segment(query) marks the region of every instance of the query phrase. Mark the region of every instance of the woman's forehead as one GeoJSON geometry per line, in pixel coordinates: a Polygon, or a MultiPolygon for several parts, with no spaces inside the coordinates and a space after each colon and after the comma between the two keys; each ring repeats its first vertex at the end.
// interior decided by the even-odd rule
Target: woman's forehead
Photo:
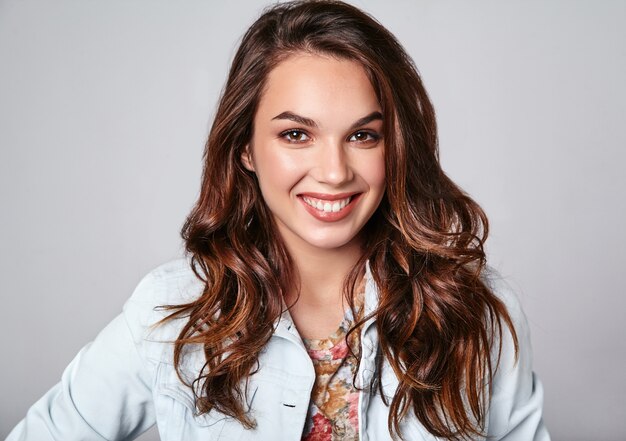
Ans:
{"type": "Polygon", "coordinates": [[[380,111],[380,106],[374,89],[364,68],[356,61],[324,55],[307,53],[297,53],[286,58],[276,65],[269,73],[264,92],[261,97],[257,111],[257,117],[267,121],[284,112],[289,112],[307,117],[323,125],[355,120],[375,111],[380,111]]]}

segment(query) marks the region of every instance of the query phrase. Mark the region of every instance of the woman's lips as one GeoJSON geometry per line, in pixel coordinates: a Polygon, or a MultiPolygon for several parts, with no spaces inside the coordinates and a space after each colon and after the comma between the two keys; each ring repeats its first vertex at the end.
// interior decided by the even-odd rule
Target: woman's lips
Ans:
{"type": "Polygon", "coordinates": [[[315,193],[304,193],[297,196],[307,212],[317,219],[326,222],[334,222],[342,219],[349,215],[360,198],[362,193],[344,193],[335,195],[331,195],[315,193]]]}

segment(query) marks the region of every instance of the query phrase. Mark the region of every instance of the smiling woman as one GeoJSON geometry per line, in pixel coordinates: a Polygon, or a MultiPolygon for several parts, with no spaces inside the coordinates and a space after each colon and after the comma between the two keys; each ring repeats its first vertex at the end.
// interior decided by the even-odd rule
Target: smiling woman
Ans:
{"type": "Polygon", "coordinates": [[[354,61],[306,52],[294,54],[279,63],[270,73],[254,119],[254,133],[242,157],[245,167],[256,175],[264,201],[270,210],[281,239],[299,271],[306,299],[296,300],[303,291],[293,290],[286,292],[285,299],[293,307],[289,310],[302,336],[311,338],[330,335],[336,329],[344,314],[343,298],[330,293],[341,292],[341,279],[334,279],[330,268],[354,264],[362,254],[362,228],[377,209],[385,191],[385,169],[382,113],[375,91],[362,66],[354,61]],[[319,307],[306,307],[314,299],[318,299],[319,307]],[[329,294],[336,298],[332,302],[327,298],[329,294]]]}
{"type": "Polygon", "coordinates": [[[383,196],[385,187],[384,141],[382,137],[382,116],[376,94],[363,68],[354,61],[307,53],[293,55],[278,64],[270,73],[254,119],[254,134],[243,157],[244,165],[256,175],[263,198],[271,211],[281,236],[291,256],[308,255],[324,251],[342,252],[356,257],[361,254],[359,233],[377,208],[383,196]]]}
{"type": "Polygon", "coordinates": [[[487,219],[478,205],[447,177],[439,165],[435,114],[414,64],[397,41],[382,25],[355,7],[336,1],[308,1],[278,4],[268,9],[247,31],[233,61],[208,140],[200,195],[182,230],[189,258],[159,266],[142,280],[121,314],[68,367],[61,382],[48,392],[9,436],[8,440],[132,439],[156,422],[162,440],[284,440],[499,439],[511,441],[549,440],[542,418],[542,386],[533,375],[526,322],[515,297],[487,271],[483,246],[487,233],[487,219]]]}

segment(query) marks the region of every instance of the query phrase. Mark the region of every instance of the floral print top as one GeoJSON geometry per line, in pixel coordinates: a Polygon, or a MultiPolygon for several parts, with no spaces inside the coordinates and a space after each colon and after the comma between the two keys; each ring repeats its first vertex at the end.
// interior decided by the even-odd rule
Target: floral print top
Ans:
{"type": "MultiPolygon", "coordinates": [[[[353,380],[356,369],[356,359],[350,352],[348,344],[356,350],[359,346],[359,336],[360,330],[356,330],[346,338],[348,331],[353,324],[352,313],[348,310],[337,331],[327,338],[323,339],[302,339],[313,362],[316,374],[316,378],[313,388],[306,422],[303,433],[302,440],[307,441],[355,441],[359,439],[358,426],[358,411],[359,391],[354,387],[353,380]]],[[[360,283],[359,294],[356,307],[359,308],[362,302],[364,283],[360,283]]]]}

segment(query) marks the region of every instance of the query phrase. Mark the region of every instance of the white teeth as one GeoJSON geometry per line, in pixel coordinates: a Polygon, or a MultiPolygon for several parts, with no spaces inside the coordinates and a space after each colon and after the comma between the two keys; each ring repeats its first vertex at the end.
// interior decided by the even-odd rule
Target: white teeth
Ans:
{"type": "Polygon", "coordinates": [[[338,212],[344,208],[350,203],[351,197],[346,198],[341,200],[330,202],[332,201],[324,201],[319,199],[315,199],[308,197],[303,197],[303,200],[309,205],[319,210],[327,213],[332,212],[338,212]]]}

